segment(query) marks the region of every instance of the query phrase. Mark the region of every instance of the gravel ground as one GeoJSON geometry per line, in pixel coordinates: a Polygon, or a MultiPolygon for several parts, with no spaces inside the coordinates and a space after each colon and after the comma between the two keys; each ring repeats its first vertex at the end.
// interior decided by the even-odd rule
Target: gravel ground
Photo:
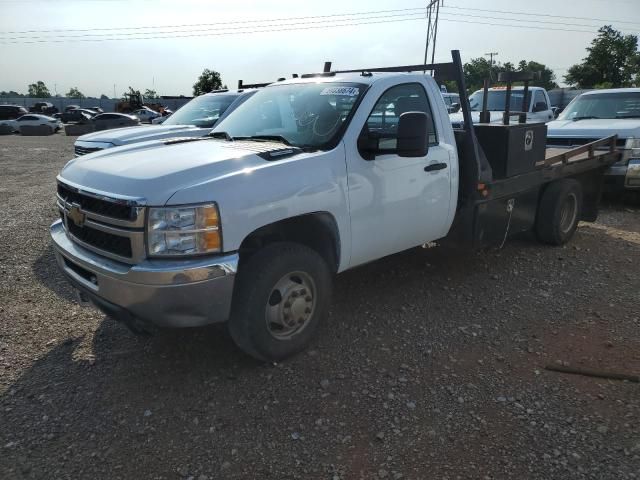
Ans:
{"type": "Polygon", "coordinates": [[[437,249],[409,251],[339,276],[331,314],[311,350],[282,364],[261,365],[239,353],[221,327],[162,333],[150,338],[137,337],[96,310],[79,307],[55,265],[47,230],[56,215],[54,208],[55,175],[72,155],[72,138],[57,135],[49,138],[0,136],[0,199],[3,225],[0,240],[0,478],[209,479],[640,479],[640,384],[548,372],[543,366],[555,363],[640,374],[640,296],[640,211],[635,206],[616,204],[605,207],[598,223],[582,225],[571,243],[563,248],[544,247],[527,237],[509,242],[502,251],[460,252],[437,249]]]}

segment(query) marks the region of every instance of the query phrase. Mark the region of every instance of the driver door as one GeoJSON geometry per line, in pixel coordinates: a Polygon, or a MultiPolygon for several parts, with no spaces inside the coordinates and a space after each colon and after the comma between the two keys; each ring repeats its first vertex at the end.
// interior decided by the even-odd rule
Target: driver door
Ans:
{"type": "Polygon", "coordinates": [[[450,178],[450,159],[448,151],[439,145],[437,133],[432,119],[428,134],[430,147],[427,156],[412,158],[399,157],[395,152],[398,120],[401,114],[410,111],[421,111],[431,116],[432,112],[424,86],[420,83],[407,83],[391,87],[381,94],[363,125],[361,135],[381,136],[373,159],[359,148],[356,153],[347,155],[348,189],[352,232],[351,267],[443,237],[446,233],[446,221],[448,217],[451,187],[450,178]]]}

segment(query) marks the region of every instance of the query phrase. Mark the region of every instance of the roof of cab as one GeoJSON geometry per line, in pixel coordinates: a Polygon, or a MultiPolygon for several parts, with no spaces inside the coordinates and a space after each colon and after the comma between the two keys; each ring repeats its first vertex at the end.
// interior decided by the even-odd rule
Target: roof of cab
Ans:
{"type": "Polygon", "coordinates": [[[378,79],[401,76],[411,76],[424,75],[419,72],[376,72],[368,73],[336,73],[326,74],[320,73],[309,76],[289,79],[272,83],[268,87],[280,85],[306,83],[357,83],[369,85],[375,83],[378,79]]]}

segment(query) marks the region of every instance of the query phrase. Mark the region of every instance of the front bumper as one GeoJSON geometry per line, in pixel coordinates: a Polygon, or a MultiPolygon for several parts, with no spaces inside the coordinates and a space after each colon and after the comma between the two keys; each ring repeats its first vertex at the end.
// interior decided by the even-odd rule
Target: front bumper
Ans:
{"type": "Polygon", "coordinates": [[[631,159],[627,165],[613,165],[605,172],[604,181],[604,190],[611,193],[620,192],[627,190],[633,190],[640,189],[640,160],[636,159],[631,159]]]}
{"type": "Polygon", "coordinates": [[[237,254],[214,257],[179,260],[145,260],[137,265],[129,265],[100,256],[72,242],[66,235],[62,222],[59,220],[52,224],[50,231],[58,265],[72,284],[79,289],[99,308],[107,314],[128,324],[136,323],[158,327],[191,327],[226,321],[230,313],[233,287],[239,258],[237,254]]]}

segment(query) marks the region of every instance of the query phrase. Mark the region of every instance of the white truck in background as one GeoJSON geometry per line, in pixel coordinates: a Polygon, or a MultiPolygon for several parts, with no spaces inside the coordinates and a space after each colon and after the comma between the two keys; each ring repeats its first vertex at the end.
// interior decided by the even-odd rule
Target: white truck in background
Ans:
{"type": "MultiPolygon", "coordinates": [[[[454,132],[436,78],[456,80],[466,125],[472,124],[459,51],[452,51],[453,63],[322,72],[270,84],[243,103],[206,137],[150,142],[97,152],[71,160],[57,177],[57,204],[61,218],[51,226],[50,232],[59,267],[81,296],[137,332],[163,327],[192,327],[226,321],[232,338],[242,350],[260,360],[280,360],[307,347],[331,306],[333,275],[392,254],[437,240],[472,249],[501,244],[511,235],[533,229],[542,242],[558,245],[570,240],[580,220],[595,221],[604,168],[619,160],[620,154],[614,147],[586,158],[574,150],[555,157],[545,152],[545,125],[480,125],[454,132]],[[498,153],[495,145],[508,129],[509,140],[498,153]],[[432,70],[436,79],[421,72],[432,70]]],[[[613,139],[603,139],[589,146],[610,145],[613,139]]]]}
{"type": "Polygon", "coordinates": [[[619,148],[623,149],[623,158],[605,173],[605,190],[612,193],[619,193],[627,191],[640,191],[640,88],[620,88],[588,91],[575,98],[565,109],[556,120],[548,124],[547,142],[549,147],[568,149],[579,147],[603,136],[617,135],[619,148]]]}
{"type": "MultiPolygon", "coordinates": [[[[528,101],[526,106],[526,110],[523,110],[524,87],[513,87],[511,94],[511,100],[510,111],[526,111],[528,115],[526,119],[527,123],[545,123],[553,120],[554,116],[548,94],[544,88],[538,87],[529,87],[528,101]]],[[[487,108],[491,116],[490,123],[502,123],[507,101],[507,91],[506,87],[494,87],[488,89],[488,95],[487,108]]],[[[480,112],[482,111],[484,98],[484,90],[476,90],[469,98],[472,119],[475,125],[480,122],[480,112]]],[[[462,112],[450,114],[450,118],[453,128],[458,129],[464,128],[464,121],[462,112]]],[[[511,118],[512,122],[518,120],[515,118],[511,118]]]]}
{"type": "Polygon", "coordinates": [[[113,129],[89,133],[78,137],[74,145],[75,156],[79,156],[113,147],[155,140],[177,137],[201,137],[207,135],[215,125],[257,91],[254,87],[235,90],[223,90],[209,93],[196,97],[181,107],[160,125],[140,126],[113,129]]]}

